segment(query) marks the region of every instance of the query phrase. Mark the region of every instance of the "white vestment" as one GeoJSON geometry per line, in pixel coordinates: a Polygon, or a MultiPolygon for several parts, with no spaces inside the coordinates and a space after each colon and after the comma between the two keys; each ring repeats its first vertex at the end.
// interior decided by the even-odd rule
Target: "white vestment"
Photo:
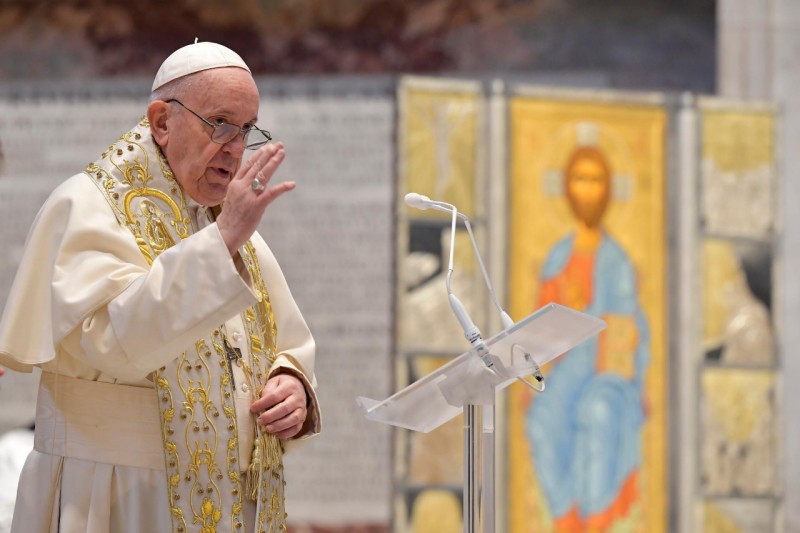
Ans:
{"type": "MultiPolygon", "coordinates": [[[[37,412],[35,444],[20,479],[12,533],[77,532],[85,533],[170,532],[171,526],[156,391],[148,376],[202,336],[224,324],[232,347],[248,351],[240,312],[257,301],[248,271],[235,265],[214,222],[205,219],[205,209],[187,200],[188,209],[202,228],[159,255],[149,266],[128,229],[118,223],[110,207],[90,177],[83,173],[68,179],[53,192],[36,218],[0,324],[0,366],[24,372],[37,365],[43,370],[37,412]]],[[[300,440],[320,432],[319,410],[314,389],[314,342],[273,255],[258,233],[251,238],[268,290],[277,327],[277,356],[269,375],[283,368],[303,379],[309,399],[308,416],[300,440]]],[[[236,420],[242,437],[239,442],[242,471],[246,468],[252,448],[253,419],[247,411],[252,399],[241,369],[234,366],[236,420]]]]}

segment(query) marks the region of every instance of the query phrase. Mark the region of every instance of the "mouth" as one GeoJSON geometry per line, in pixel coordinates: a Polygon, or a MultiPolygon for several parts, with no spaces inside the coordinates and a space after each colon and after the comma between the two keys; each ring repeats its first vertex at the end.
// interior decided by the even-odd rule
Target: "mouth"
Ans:
{"type": "Polygon", "coordinates": [[[218,177],[226,182],[230,181],[233,175],[233,171],[225,167],[210,167],[210,170],[218,177]]]}

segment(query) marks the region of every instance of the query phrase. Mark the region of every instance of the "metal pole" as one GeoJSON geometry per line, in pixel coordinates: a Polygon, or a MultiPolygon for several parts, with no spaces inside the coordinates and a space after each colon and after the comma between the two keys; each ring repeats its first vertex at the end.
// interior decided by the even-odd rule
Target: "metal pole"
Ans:
{"type": "Polygon", "coordinates": [[[467,403],[464,407],[464,476],[463,507],[463,529],[465,533],[479,533],[479,523],[480,496],[479,492],[480,476],[480,443],[479,436],[481,428],[480,419],[480,406],[467,403]]]}
{"type": "Polygon", "coordinates": [[[495,529],[495,460],[495,440],[494,425],[495,405],[482,405],[482,442],[481,451],[483,464],[481,473],[482,483],[481,506],[481,516],[483,527],[483,533],[494,533],[495,529]]]}

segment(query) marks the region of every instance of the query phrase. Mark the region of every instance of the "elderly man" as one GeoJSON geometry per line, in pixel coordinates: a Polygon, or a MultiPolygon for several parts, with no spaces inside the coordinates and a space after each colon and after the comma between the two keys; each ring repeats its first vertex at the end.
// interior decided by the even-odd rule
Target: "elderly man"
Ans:
{"type": "Polygon", "coordinates": [[[268,184],[285,157],[285,147],[256,126],[260,95],[248,68],[237,54],[215,43],[194,43],[171,54],[157,72],[146,117],[79,174],[67,180],[54,191],[35,220],[0,326],[0,364],[15,370],[43,369],[37,407],[35,444],[21,475],[12,532],[147,532],[282,531],[285,526],[282,455],[287,444],[320,432],[319,411],[314,389],[314,342],[272,253],[255,231],[268,204],[295,186],[292,182],[268,184]],[[242,164],[246,149],[256,151],[242,164]]]}

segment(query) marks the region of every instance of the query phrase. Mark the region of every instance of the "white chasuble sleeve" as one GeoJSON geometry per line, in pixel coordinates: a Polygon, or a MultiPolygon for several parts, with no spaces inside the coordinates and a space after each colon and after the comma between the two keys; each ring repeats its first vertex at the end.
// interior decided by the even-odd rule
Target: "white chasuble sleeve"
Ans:
{"type": "Polygon", "coordinates": [[[102,326],[102,340],[91,331],[93,324],[84,320],[83,347],[90,354],[88,343],[93,338],[103,341],[90,348],[110,348],[109,353],[116,351],[115,340],[134,372],[138,370],[142,376],[168,363],[194,342],[219,326],[229,317],[234,316],[257,301],[256,294],[240,275],[215,223],[208,226],[160,254],[149,268],[108,304],[107,311],[98,310],[95,316],[105,323],[107,312],[110,328],[102,326]]]}
{"type": "Polygon", "coordinates": [[[80,346],[65,346],[71,355],[118,379],[137,380],[175,358],[185,347],[257,300],[249,279],[242,279],[214,224],[165,251],[149,267],[128,229],[119,225],[106,200],[86,175],[78,174],[57,188],[42,208],[30,232],[23,257],[0,326],[0,363],[13,369],[29,371],[31,365],[46,363],[55,358],[58,345],[74,328],[81,327],[80,346]]]}
{"type": "Polygon", "coordinates": [[[144,261],[135,245],[131,246],[130,231],[118,225],[112,212],[94,184],[83,174],[77,174],[56,188],[39,211],[30,230],[16,276],[11,288],[0,325],[0,364],[19,371],[30,372],[32,366],[55,360],[57,347],[63,338],[96,309],[106,304],[129,285],[140,274],[144,261]]]}

